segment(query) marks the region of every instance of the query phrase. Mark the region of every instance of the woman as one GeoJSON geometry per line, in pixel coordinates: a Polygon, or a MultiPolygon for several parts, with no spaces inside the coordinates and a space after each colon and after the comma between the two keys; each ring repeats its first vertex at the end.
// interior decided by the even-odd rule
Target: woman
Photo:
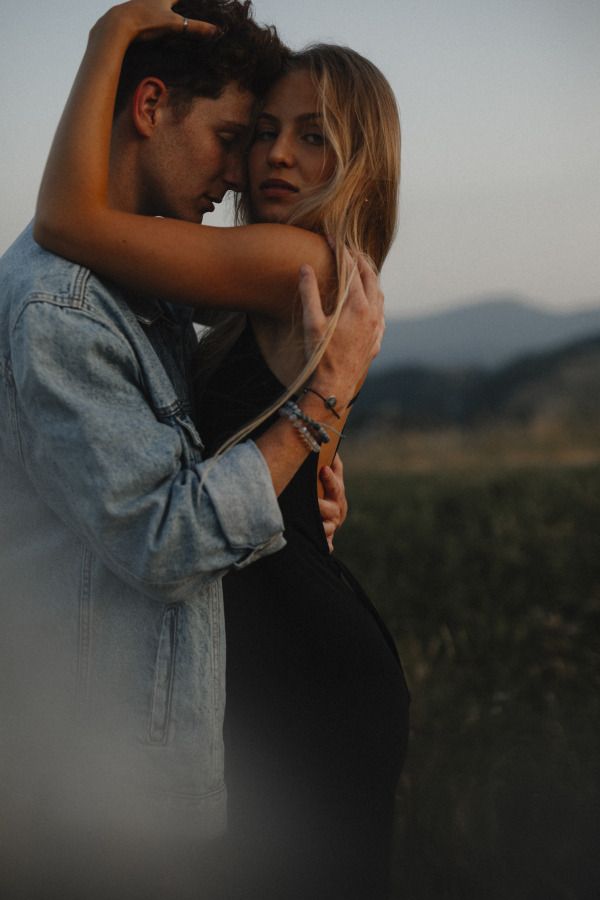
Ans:
{"type": "MultiPolygon", "coordinates": [[[[392,642],[381,620],[349,572],[329,555],[314,488],[320,461],[312,454],[279,498],[286,527],[286,549],[248,568],[228,574],[224,580],[228,665],[225,737],[231,837],[246,859],[242,867],[246,897],[252,882],[257,898],[265,896],[264,884],[271,885],[272,897],[385,897],[394,793],[405,751],[408,698],[392,642]]],[[[263,107],[249,154],[249,182],[237,205],[241,219],[252,222],[299,222],[321,230],[338,225],[352,206],[350,196],[362,181],[344,178],[345,158],[364,152],[356,173],[370,169],[368,140],[360,147],[359,128],[372,139],[377,128],[368,120],[376,111],[368,96],[390,90],[374,67],[349,49],[319,45],[292,57],[263,107]],[[323,210],[328,210],[331,224],[323,225],[323,210]],[[353,150],[338,147],[344,139],[353,150]]],[[[211,453],[271,403],[277,404],[299,368],[289,344],[264,317],[253,315],[227,356],[207,378],[212,356],[244,325],[243,317],[218,328],[199,346],[199,377],[206,382],[198,404],[198,418],[211,453]]],[[[385,192],[377,213],[353,208],[356,244],[381,263],[389,242],[388,220],[393,211],[385,192]]],[[[268,418],[252,437],[271,423],[268,418]]]]}
{"type": "MultiPolygon", "coordinates": [[[[198,377],[203,436],[211,452],[269,424],[269,413],[281,406],[283,396],[305,385],[314,358],[306,362],[294,315],[289,273],[302,253],[325,285],[332,263],[318,234],[332,234],[334,246],[367,253],[378,272],[391,243],[396,217],[399,135],[396,107],[389,85],[373,65],[347,49],[320,46],[292,58],[263,108],[249,155],[249,187],[237,206],[241,218],[252,223],[239,230],[205,228],[185,222],[136,218],[107,208],[101,196],[107,168],[111,105],[121,57],[129,40],[158,27],[159,15],[171,3],[147,2],[147,21],[133,27],[126,11],[113,18],[109,39],[97,40],[84,91],[75,94],[42,186],[38,237],[52,249],[135,288],[215,308],[251,310],[250,321],[227,321],[212,332],[201,355],[198,377]],[[77,146],[78,104],[95,142],[77,146]],[[67,197],[57,217],[56,195],[67,197]],[[210,271],[198,261],[213,256],[210,271]]],[[[228,666],[226,737],[226,776],[231,794],[232,859],[239,882],[232,889],[242,897],[383,898],[385,894],[395,787],[406,751],[408,695],[394,647],[385,627],[349,572],[329,556],[315,491],[319,459],[313,453],[280,497],[288,545],[276,555],[228,576],[225,587],[228,666]]],[[[338,254],[337,310],[348,282],[344,253],[338,254]]],[[[336,444],[330,440],[319,461],[331,463],[336,444]]]]}

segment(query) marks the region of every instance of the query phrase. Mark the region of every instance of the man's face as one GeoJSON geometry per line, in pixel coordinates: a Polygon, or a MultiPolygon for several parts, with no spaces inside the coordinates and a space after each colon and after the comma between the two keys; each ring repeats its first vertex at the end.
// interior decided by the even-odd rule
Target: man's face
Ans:
{"type": "Polygon", "coordinates": [[[237,83],[231,82],[217,99],[195,98],[187,116],[178,120],[169,106],[163,107],[160,123],[145,146],[140,159],[141,171],[141,214],[162,216],[200,223],[205,213],[211,212],[228,190],[240,191],[246,178],[245,148],[255,98],[249,91],[239,90],[237,83]]]}

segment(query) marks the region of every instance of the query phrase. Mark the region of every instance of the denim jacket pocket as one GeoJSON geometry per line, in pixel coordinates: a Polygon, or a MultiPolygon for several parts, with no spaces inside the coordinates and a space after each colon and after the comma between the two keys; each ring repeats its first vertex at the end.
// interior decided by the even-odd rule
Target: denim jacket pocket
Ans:
{"type": "Polygon", "coordinates": [[[166,608],[164,612],[156,659],[148,735],[149,742],[153,744],[165,744],[167,740],[175,669],[177,641],[178,605],[171,605],[166,608]]]}

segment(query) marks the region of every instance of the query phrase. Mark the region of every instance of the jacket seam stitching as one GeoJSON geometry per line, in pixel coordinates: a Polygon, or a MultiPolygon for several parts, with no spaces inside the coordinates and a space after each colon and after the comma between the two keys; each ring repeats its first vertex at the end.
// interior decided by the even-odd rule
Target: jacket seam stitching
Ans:
{"type": "Polygon", "coordinates": [[[10,367],[5,367],[0,359],[0,375],[5,378],[8,383],[12,385],[14,384],[14,378],[10,367]]]}
{"type": "MultiPolygon", "coordinates": [[[[115,326],[111,319],[99,313],[99,311],[84,301],[83,296],[64,296],[53,294],[46,294],[42,292],[34,292],[29,295],[18,315],[15,320],[11,333],[11,337],[16,330],[21,318],[28,307],[34,303],[46,303],[57,306],[61,306],[86,315],[106,327],[114,334],[118,336],[122,339],[124,338],[123,332],[115,326]]],[[[87,279],[84,285],[84,290],[87,285],[87,279]]]]}
{"type": "Polygon", "coordinates": [[[18,458],[25,471],[27,471],[27,467],[23,451],[19,427],[18,416],[18,409],[16,393],[13,382],[13,390],[9,391],[9,399],[10,413],[11,429],[14,443],[18,458]]]}
{"type": "MultiPolygon", "coordinates": [[[[212,628],[213,660],[213,714],[215,718],[218,710],[218,689],[220,666],[218,632],[217,599],[217,583],[211,584],[211,606],[212,628]]],[[[219,767],[218,765],[215,728],[213,726],[212,735],[213,778],[216,782],[219,767]]]]}
{"type": "Polygon", "coordinates": [[[75,280],[73,291],[74,298],[79,307],[82,307],[84,303],[84,296],[87,285],[87,283],[91,270],[81,267],[78,270],[75,280]]]}

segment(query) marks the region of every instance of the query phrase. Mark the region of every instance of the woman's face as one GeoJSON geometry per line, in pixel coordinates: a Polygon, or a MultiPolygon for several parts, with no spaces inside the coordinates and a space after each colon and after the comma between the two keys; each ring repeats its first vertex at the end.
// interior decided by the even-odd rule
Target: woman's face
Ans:
{"type": "Polygon", "coordinates": [[[317,111],[318,105],[317,91],[309,74],[305,72],[296,72],[283,77],[271,90],[257,125],[256,133],[248,158],[251,198],[255,216],[258,222],[286,222],[296,203],[304,197],[306,190],[327,182],[333,173],[335,166],[334,153],[324,140],[321,119],[317,111]]]}

